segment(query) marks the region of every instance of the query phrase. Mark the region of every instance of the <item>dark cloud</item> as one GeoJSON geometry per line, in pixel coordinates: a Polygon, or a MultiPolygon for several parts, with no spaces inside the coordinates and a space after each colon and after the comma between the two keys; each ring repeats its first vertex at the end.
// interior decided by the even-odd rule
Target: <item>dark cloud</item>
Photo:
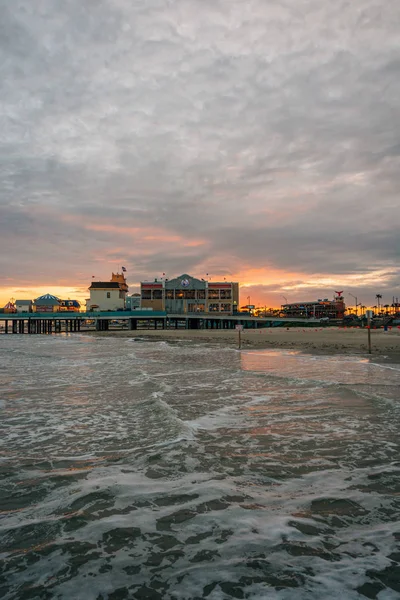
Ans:
{"type": "Polygon", "coordinates": [[[96,269],[106,275],[112,266],[128,261],[135,281],[163,272],[230,273],[274,270],[277,289],[296,279],[298,294],[304,281],[344,280],[349,287],[357,285],[357,277],[373,277],[397,291],[399,283],[400,89],[399,6],[398,0],[322,3],[317,0],[234,1],[100,0],[49,0],[0,2],[0,276],[29,283],[66,280],[77,286],[96,269]]]}

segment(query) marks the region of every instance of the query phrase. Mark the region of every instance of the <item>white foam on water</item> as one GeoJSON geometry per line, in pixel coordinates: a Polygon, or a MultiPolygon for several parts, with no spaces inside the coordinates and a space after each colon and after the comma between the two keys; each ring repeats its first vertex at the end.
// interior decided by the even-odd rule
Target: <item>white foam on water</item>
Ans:
{"type": "MultiPolygon", "coordinates": [[[[95,599],[125,586],[148,586],[157,579],[164,600],[202,597],[206,585],[209,600],[230,598],[229,585],[237,587],[235,593],[251,599],[277,598],[282,599],[361,598],[356,589],[371,577],[367,572],[382,571],[392,563],[388,557],[397,550],[398,516],[398,414],[390,405],[375,400],[388,382],[395,389],[398,375],[393,369],[383,370],[361,360],[321,358],[278,352],[253,364],[250,370],[241,361],[242,354],[210,347],[165,346],[143,341],[127,359],[121,340],[109,338],[106,342],[90,343],[90,355],[84,338],[71,344],[56,343],[66,354],[53,361],[49,351],[38,357],[36,342],[32,341],[34,368],[26,377],[25,357],[9,362],[10,376],[21,380],[21,387],[8,382],[2,412],[3,444],[13,461],[4,481],[16,508],[2,515],[0,530],[10,546],[31,539],[31,550],[4,552],[6,586],[36,586],[38,598],[46,586],[55,597],[95,599]],[[355,390],[367,373],[371,397],[361,398],[355,390]],[[348,372],[337,386],[332,368],[348,372]],[[44,539],[46,552],[33,547],[44,539]],[[321,381],[312,381],[315,373],[321,374],[321,381]],[[65,574],[66,565],[74,575],[65,574]]],[[[379,593],[379,600],[396,597],[389,588],[379,593]]]]}
{"type": "Polygon", "coordinates": [[[252,397],[249,401],[244,403],[244,406],[256,406],[260,404],[264,405],[269,403],[273,397],[265,395],[259,396],[257,396],[257,395],[252,397]]]}
{"type": "Polygon", "coordinates": [[[214,431],[223,428],[243,428],[243,423],[240,419],[237,413],[237,406],[227,406],[199,417],[194,420],[185,421],[187,422],[185,423],[195,430],[201,430],[214,431]]]}
{"type": "Polygon", "coordinates": [[[391,370],[395,371],[400,373],[400,368],[397,366],[389,365],[385,365],[380,363],[370,362],[369,364],[373,365],[374,367],[391,370]]]}
{"type": "Polygon", "coordinates": [[[183,369],[178,371],[171,371],[163,373],[152,374],[151,378],[165,378],[186,375],[202,375],[206,373],[216,373],[216,372],[220,373],[222,369],[201,369],[191,370],[183,369]]]}

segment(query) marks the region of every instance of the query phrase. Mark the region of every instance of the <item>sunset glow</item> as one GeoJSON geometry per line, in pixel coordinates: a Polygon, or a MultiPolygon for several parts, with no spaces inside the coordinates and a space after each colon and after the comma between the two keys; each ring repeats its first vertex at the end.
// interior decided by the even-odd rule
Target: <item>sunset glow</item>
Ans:
{"type": "Polygon", "coordinates": [[[353,304],[352,293],[366,305],[373,305],[378,293],[387,304],[400,295],[399,246],[399,123],[398,29],[396,20],[379,14],[380,28],[370,27],[376,7],[374,0],[359,3],[337,2],[322,6],[315,0],[269,6],[261,0],[251,0],[250,4],[162,2],[140,8],[138,2],[101,2],[95,15],[76,0],[59,10],[48,0],[38,12],[34,3],[23,0],[9,5],[1,18],[6,28],[16,33],[5,42],[1,86],[0,261],[0,306],[14,298],[35,298],[43,292],[84,300],[93,277],[106,280],[124,264],[131,292],[138,291],[140,281],[186,273],[196,277],[240,281],[242,300],[250,296],[254,305],[278,307],[284,300],[301,301],[333,296],[334,290],[343,288],[346,304],[353,304]]]}

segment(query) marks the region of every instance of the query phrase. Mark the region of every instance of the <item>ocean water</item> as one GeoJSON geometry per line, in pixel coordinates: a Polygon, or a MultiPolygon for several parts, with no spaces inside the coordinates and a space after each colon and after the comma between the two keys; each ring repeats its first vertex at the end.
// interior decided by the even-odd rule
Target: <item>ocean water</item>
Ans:
{"type": "Polygon", "coordinates": [[[400,598],[400,365],[356,356],[315,356],[287,351],[240,351],[223,346],[72,334],[55,336],[0,336],[0,598],[5,599],[201,599],[321,599],[400,598]]]}

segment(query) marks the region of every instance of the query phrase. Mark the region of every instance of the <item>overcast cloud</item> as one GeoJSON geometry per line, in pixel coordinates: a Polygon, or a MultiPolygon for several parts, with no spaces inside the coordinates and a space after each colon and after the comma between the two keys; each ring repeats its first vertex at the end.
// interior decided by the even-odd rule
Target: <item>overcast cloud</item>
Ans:
{"type": "Polygon", "coordinates": [[[330,295],[338,286],[372,304],[377,291],[388,301],[400,294],[400,0],[268,0],[12,0],[0,0],[0,285],[4,288],[52,285],[86,288],[92,275],[109,279],[111,270],[125,264],[132,284],[165,273],[238,278],[260,303],[282,302],[282,294],[293,299],[330,295]]]}

